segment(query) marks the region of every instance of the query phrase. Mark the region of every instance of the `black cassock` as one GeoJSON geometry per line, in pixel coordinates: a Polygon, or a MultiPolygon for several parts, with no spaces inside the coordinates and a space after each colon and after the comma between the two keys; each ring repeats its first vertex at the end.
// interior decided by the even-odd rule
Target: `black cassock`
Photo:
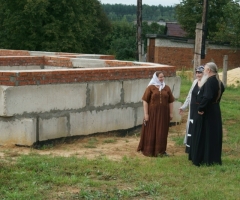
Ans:
{"type": "Polygon", "coordinates": [[[193,164],[199,166],[202,164],[210,165],[215,164],[222,164],[221,158],[222,146],[222,139],[223,135],[222,128],[222,122],[220,106],[219,104],[221,99],[222,94],[224,91],[224,87],[221,82],[221,89],[220,96],[218,96],[219,87],[219,83],[215,75],[208,78],[206,82],[201,88],[196,98],[196,103],[200,112],[204,111],[203,115],[198,114],[194,116],[193,122],[189,128],[191,135],[191,141],[189,153],[189,160],[192,160],[193,164]]]}

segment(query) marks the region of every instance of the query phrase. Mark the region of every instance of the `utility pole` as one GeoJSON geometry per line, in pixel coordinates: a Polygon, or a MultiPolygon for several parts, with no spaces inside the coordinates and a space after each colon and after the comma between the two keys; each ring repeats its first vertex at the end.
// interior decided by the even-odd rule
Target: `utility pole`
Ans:
{"type": "Polygon", "coordinates": [[[137,60],[141,62],[142,60],[142,41],[141,37],[142,31],[142,0],[137,0],[137,46],[138,58],[137,60]]]}
{"type": "Polygon", "coordinates": [[[201,59],[204,59],[205,57],[205,46],[207,34],[207,21],[208,5],[208,0],[203,0],[203,7],[202,22],[202,39],[201,54],[201,59]]]}
{"type": "Polygon", "coordinates": [[[201,65],[201,52],[202,36],[202,23],[197,23],[196,28],[195,45],[194,53],[194,57],[193,74],[193,81],[195,78],[195,71],[197,67],[201,65]]]}
{"type": "Polygon", "coordinates": [[[202,19],[202,23],[198,23],[196,26],[195,46],[194,52],[194,56],[193,73],[193,79],[195,79],[195,71],[196,67],[200,66],[201,64],[201,59],[204,59],[205,57],[205,43],[207,32],[207,18],[208,4],[208,0],[203,0],[203,8],[202,19]]]}

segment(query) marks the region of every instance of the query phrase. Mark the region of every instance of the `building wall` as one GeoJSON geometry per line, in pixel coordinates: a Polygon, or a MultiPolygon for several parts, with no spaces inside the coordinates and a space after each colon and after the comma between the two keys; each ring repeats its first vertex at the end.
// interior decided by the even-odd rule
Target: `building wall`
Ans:
{"type": "Polygon", "coordinates": [[[165,81],[171,88],[175,98],[173,118],[172,122],[181,122],[181,117],[178,113],[178,109],[182,104],[177,100],[180,94],[181,78],[176,76],[176,67],[172,66],[158,64],[99,59],[99,58],[92,59],[63,56],[59,57],[42,52],[39,58],[36,54],[33,56],[14,56],[11,60],[11,56],[0,56],[0,125],[1,129],[0,136],[0,145],[11,144],[26,145],[30,146],[39,141],[44,141],[64,137],[87,135],[96,133],[130,129],[138,126],[142,124],[143,116],[143,108],[141,98],[154,72],[158,70],[164,71],[166,77],[165,81]]]}
{"type": "MultiPolygon", "coordinates": [[[[194,53],[194,45],[193,43],[179,42],[164,38],[155,38],[154,64],[155,63],[159,63],[177,67],[177,70],[188,69],[192,69],[193,65],[194,53]]],[[[205,59],[201,59],[201,63],[203,64],[211,61],[215,62],[220,69],[223,67],[223,61],[224,55],[228,55],[228,69],[232,69],[240,66],[240,50],[234,50],[229,47],[225,46],[216,45],[208,44],[210,45],[206,45],[206,54],[205,59]]],[[[148,48],[149,51],[149,46],[148,48]]],[[[148,44],[149,45],[149,41],[148,44]]]]}

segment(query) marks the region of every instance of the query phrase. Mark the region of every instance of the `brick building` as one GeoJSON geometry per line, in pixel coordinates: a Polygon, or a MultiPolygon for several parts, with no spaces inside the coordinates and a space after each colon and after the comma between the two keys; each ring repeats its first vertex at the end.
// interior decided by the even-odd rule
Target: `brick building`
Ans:
{"type": "MultiPolygon", "coordinates": [[[[166,26],[165,35],[151,34],[147,35],[148,40],[147,53],[147,62],[159,63],[174,66],[176,66],[178,70],[185,69],[192,69],[193,65],[194,53],[194,40],[184,37],[185,33],[177,23],[167,23],[166,26]]],[[[233,49],[229,46],[212,44],[207,42],[206,47],[206,54],[205,59],[202,59],[201,62],[203,64],[212,61],[217,64],[219,68],[222,68],[224,55],[228,55],[228,68],[231,69],[238,67],[240,67],[240,50],[233,49]]]]}

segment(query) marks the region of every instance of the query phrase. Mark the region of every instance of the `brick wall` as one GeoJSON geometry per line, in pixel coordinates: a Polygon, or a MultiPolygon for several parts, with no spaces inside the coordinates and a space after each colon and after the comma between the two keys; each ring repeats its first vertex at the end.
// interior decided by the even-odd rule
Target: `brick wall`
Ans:
{"type": "Polygon", "coordinates": [[[44,65],[44,59],[43,57],[33,56],[0,56],[0,69],[1,71],[1,66],[24,66],[39,65],[44,65]]]}
{"type": "MultiPolygon", "coordinates": [[[[159,70],[163,71],[166,77],[176,77],[176,67],[156,64],[150,63],[143,63],[126,61],[110,60],[102,60],[101,62],[103,67],[98,67],[96,63],[95,68],[74,68],[72,60],[71,54],[59,54],[59,53],[54,56],[0,56],[0,85],[11,86],[36,85],[56,84],[71,83],[78,83],[96,81],[119,80],[124,80],[131,79],[129,80],[151,78],[154,72],[159,70]],[[11,66],[29,66],[29,70],[11,70],[11,66]],[[44,68],[44,66],[53,66],[58,68],[53,69],[31,69],[32,66],[41,66],[41,68],[44,68]],[[5,67],[5,68],[9,66],[9,70],[1,70],[1,66],[5,67]],[[65,57],[66,55],[70,55],[70,57],[65,57]],[[63,69],[67,67],[69,69],[63,69]]],[[[1,50],[3,54],[12,54],[13,52],[21,55],[22,51],[1,50]]],[[[78,60],[79,62],[83,61],[81,58],[74,58],[74,61],[78,60]]],[[[89,62],[92,62],[92,59],[89,59],[89,62]]],[[[106,58],[103,55],[102,58],[106,58]]],[[[84,62],[86,62],[85,58],[84,62]]]]}
{"type": "Polygon", "coordinates": [[[187,48],[183,48],[175,47],[177,48],[171,47],[156,47],[155,54],[154,62],[173,66],[176,66],[178,70],[182,70],[180,69],[185,68],[189,69],[192,68],[193,52],[194,54],[193,49],[187,48]]]}
{"type": "Polygon", "coordinates": [[[31,54],[27,51],[23,50],[14,50],[0,49],[0,56],[28,56],[31,54]]]}
{"type": "Polygon", "coordinates": [[[63,67],[67,67],[72,68],[73,66],[70,58],[66,57],[61,57],[53,56],[55,57],[49,56],[44,56],[44,60],[43,65],[54,66],[63,67]]]}
{"type": "Polygon", "coordinates": [[[152,67],[142,66],[137,68],[133,67],[117,67],[102,69],[104,68],[98,69],[72,69],[46,70],[48,71],[42,70],[20,71],[16,72],[4,71],[0,71],[0,85],[11,86],[34,85],[59,84],[64,83],[76,83],[94,81],[121,80],[133,79],[144,78],[151,78],[154,72],[160,70],[164,71],[165,76],[169,77],[176,76],[176,67],[159,67],[161,66],[152,67]]]}
{"type": "MultiPolygon", "coordinates": [[[[154,62],[155,63],[165,64],[167,65],[176,66],[177,70],[186,69],[192,69],[193,65],[194,53],[194,44],[177,42],[172,41],[168,39],[156,38],[155,39],[154,62]]],[[[228,55],[228,69],[232,69],[235,68],[240,67],[240,50],[234,50],[229,47],[217,45],[213,45],[209,44],[206,48],[206,54],[205,59],[201,59],[201,63],[203,64],[211,61],[215,62],[220,69],[223,67],[223,61],[224,55],[228,55]]],[[[150,48],[148,46],[148,52],[150,48]]]]}

